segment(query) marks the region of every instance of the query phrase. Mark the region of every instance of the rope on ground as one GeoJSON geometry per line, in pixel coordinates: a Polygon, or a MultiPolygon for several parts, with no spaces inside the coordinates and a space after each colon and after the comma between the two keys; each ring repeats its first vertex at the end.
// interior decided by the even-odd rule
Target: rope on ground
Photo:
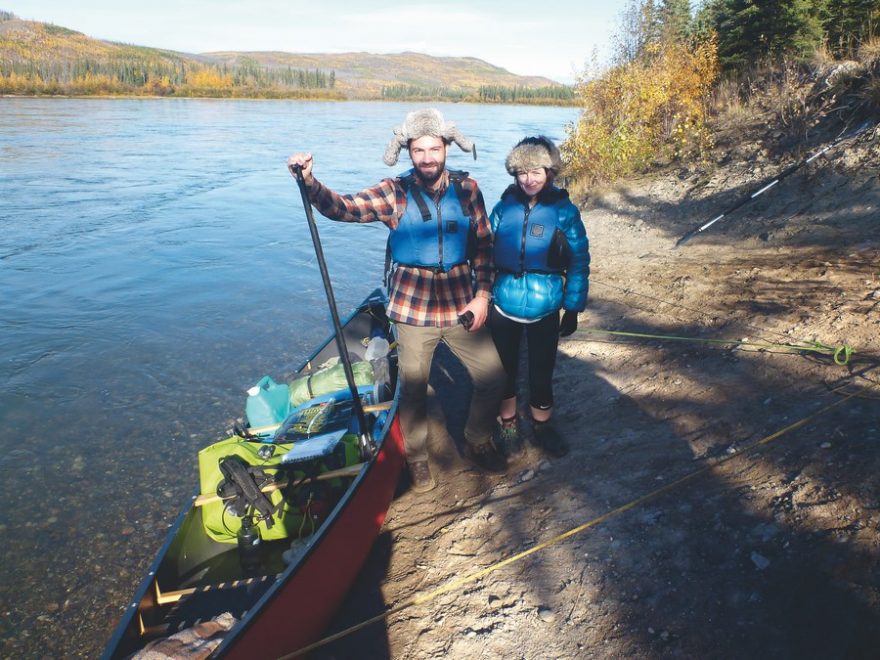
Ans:
{"type": "MultiPolygon", "coordinates": [[[[704,310],[700,310],[642,293],[629,288],[620,287],[592,278],[590,282],[591,285],[596,284],[620,291],[626,295],[633,295],[645,298],[649,300],[685,310],[695,313],[703,317],[707,317],[710,315],[704,310]]],[[[767,330],[745,322],[744,327],[750,328],[763,334],[767,332],[782,337],[786,336],[778,331],[767,330]]],[[[658,310],[649,310],[636,305],[635,308],[651,314],[656,314],[658,310]]],[[[849,355],[845,355],[845,360],[842,362],[838,362],[838,358],[835,354],[835,362],[842,365],[847,363],[849,359],[849,355]]],[[[683,320],[667,312],[666,315],[679,321],[683,320]]],[[[806,341],[802,344],[812,344],[806,341]]],[[[717,309],[715,313],[721,314],[717,309]]]]}
{"type": "Polygon", "coordinates": [[[419,593],[382,613],[297,650],[278,659],[283,660],[303,655],[356,632],[373,624],[386,620],[395,614],[415,606],[426,603],[446,593],[456,590],[465,585],[479,580],[492,573],[570,538],[582,532],[680,487],[685,484],[728,462],[748,455],[752,450],[767,444],[792,431],[802,427],[824,414],[838,407],[856,397],[855,392],[836,401],[770,435],[766,436],[743,448],[740,452],[708,460],[705,466],[678,479],[626,503],[563,533],[485,568],[452,580],[446,584],[427,592],[419,593]]]}
{"type": "Polygon", "coordinates": [[[673,341],[682,341],[729,346],[749,346],[761,349],[785,349],[800,352],[813,352],[832,356],[835,364],[842,366],[847,365],[851,357],[857,351],[849,345],[829,346],[817,341],[805,342],[800,344],[761,342],[751,342],[746,340],[724,339],[713,339],[671,335],[662,335],[624,331],[615,331],[596,328],[579,328],[570,340],[590,341],[577,337],[580,333],[603,334],[615,336],[673,341]]]}
{"type": "Polygon", "coordinates": [[[867,394],[859,392],[853,392],[843,387],[839,387],[831,390],[832,393],[842,396],[851,397],[868,400],[876,400],[880,401],[880,396],[874,396],[867,394]]]}

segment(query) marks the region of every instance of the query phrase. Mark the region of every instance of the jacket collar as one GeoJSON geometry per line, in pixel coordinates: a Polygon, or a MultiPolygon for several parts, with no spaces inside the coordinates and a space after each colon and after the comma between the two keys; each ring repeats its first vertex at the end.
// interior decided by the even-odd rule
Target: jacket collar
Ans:
{"type": "MultiPolygon", "coordinates": [[[[537,203],[550,205],[569,198],[568,192],[555,186],[547,186],[537,196],[537,203]]],[[[528,204],[529,198],[515,182],[509,186],[502,194],[501,199],[512,199],[524,205],[528,204]]]]}

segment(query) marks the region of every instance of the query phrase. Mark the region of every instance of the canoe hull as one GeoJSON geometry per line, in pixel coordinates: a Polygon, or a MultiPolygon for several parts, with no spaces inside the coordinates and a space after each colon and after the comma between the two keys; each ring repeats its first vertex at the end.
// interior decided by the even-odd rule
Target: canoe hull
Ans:
{"type": "Polygon", "coordinates": [[[282,579],[276,590],[267,594],[263,602],[258,604],[259,615],[250,617],[236,628],[235,632],[214,652],[217,657],[250,660],[255,657],[279,657],[298,650],[318,640],[342,602],[364,563],[384,521],[388,507],[393,497],[404,460],[403,443],[398,419],[396,416],[381,450],[353,494],[351,499],[321,537],[320,544],[287,580],[282,579]]]}
{"type": "MultiPolygon", "coordinates": [[[[392,369],[391,382],[394,397],[380,407],[388,410],[374,419],[375,456],[353,469],[351,480],[316,531],[295,543],[300,553],[287,565],[282,552],[291,542],[285,539],[263,542],[261,569],[251,575],[242,568],[235,544],[219,543],[205,533],[199,499],[194,495],[184,506],[144,580],[140,583],[103,655],[105,659],[125,658],[151,642],[229,611],[237,620],[210,657],[241,658],[285,656],[319,640],[360,571],[380,531],[404,463],[404,446],[397,413],[398,382],[392,369]]],[[[384,297],[377,289],[343,324],[344,341],[350,353],[363,357],[364,341],[381,327],[390,343],[395,338],[384,314],[384,297]]],[[[299,371],[303,372],[339,354],[333,335],[320,346],[299,371]]]]}

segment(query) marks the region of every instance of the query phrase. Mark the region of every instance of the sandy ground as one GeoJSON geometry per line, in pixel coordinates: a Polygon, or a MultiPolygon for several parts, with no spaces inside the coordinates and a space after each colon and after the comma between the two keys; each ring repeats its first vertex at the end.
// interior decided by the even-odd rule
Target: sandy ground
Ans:
{"type": "Polygon", "coordinates": [[[712,161],[703,168],[672,169],[592,194],[582,207],[593,256],[590,303],[574,336],[562,342],[556,373],[556,419],[573,447],[568,457],[550,460],[534,446],[503,475],[482,475],[460,458],[464,372],[448,357],[437,361],[433,375],[432,466],[441,485],[421,496],[401,485],[382,534],[334,629],[338,631],[402,605],[401,610],[320,650],[316,657],[503,658],[857,658],[880,657],[880,183],[880,148],[874,133],[836,148],[677,250],[672,246],[685,231],[710,219],[834,136],[839,127],[814,132],[801,154],[773,154],[780,135],[757,122],[752,142],[741,142],[738,130],[722,134],[712,161]],[[744,340],[751,343],[851,345],[857,351],[845,367],[823,353],[744,345],[701,343],[700,339],[744,340]],[[679,341],[609,335],[607,330],[687,337],[679,341]]]}

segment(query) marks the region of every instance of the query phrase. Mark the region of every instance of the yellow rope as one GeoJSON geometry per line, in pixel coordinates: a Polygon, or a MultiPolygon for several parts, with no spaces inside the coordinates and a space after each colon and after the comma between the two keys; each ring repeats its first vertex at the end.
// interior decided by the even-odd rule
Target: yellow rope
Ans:
{"type": "Polygon", "coordinates": [[[585,341],[576,335],[582,333],[606,334],[616,336],[662,340],[667,341],[685,341],[728,346],[730,345],[749,346],[764,350],[774,348],[792,350],[802,352],[813,352],[832,356],[836,365],[846,366],[855,350],[850,345],[829,346],[816,341],[799,344],[760,342],[751,342],[746,340],[702,338],[673,335],[661,335],[635,332],[606,330],[598,328],[582,328],[570,339],[585,341]]]}
{"type": "Polygon", "coordinates": [[[418,593],[409,599],[380,614],[284,656],[278,660],[284,660],[302,655],[349,635],[370,625],[387,619],[392,615],[414,606],[425,603],[469,583],[474,582],[496,571],[569,538],[681,486],[717,467],[737,458],[743,457],[755,448],[769,443],[789,432],[804,426],[816,418],[857,396],[853,393],[784,428],[749,445],[739,452],[716,459],[710,459],[707,465],[687,475],[607,512],[587,522],[488,567],[453,580],[442,586],[424,593],[418,593]]]}
{"type": "MultiPolygon", "coordinates": [[[[632,289],[613,285],[591,277],[590,284],[596,284],[620,291],[625,295],[633,295],[641,297],[676,308],[696,313],[703,317],[709,318],[709,314],[703,309],[697,309],[652,296],[632,289]]],[[[846,345],[829,347],[817,342],[805,342],[807,345],[822,349],[820,352],[832,355],[836,364],[843,366],[847,364],[854,349],[846,345]]],[[[753,329],[763,334],[767,330],[751,324],[746,323],[745,326],[753,329]]],[[[636,305],[635,308],[654,315],[658,310],[650,310],[636,305]]],[[[664,312],[668,316],[680,320],[675,315],[664,312]]],[[[813,348],[798,348],[798,350],[816,350],[813,348]]],[[[783,333],[768,331],[783,337],[783,333]]],[[[782,344],[787,347],[794,348],[794,345],[782,344]]],[[[722,313],[715,309],[715,313],[722,313]]]]}

